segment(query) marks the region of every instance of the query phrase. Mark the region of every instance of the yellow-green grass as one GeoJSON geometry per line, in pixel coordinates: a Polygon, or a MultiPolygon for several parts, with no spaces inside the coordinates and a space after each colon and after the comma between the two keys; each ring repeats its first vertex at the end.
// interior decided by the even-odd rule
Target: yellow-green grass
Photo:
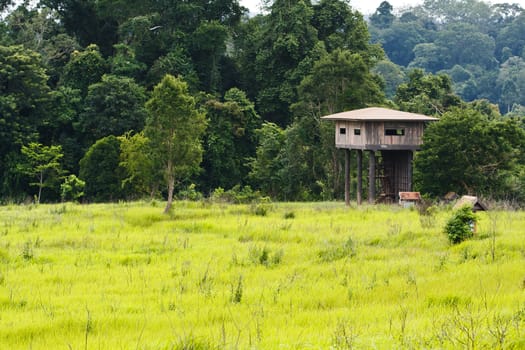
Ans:
{"type": "Polygon", "coordinates": [[[135,203],[84,205],[68,204],[0,207],[0,349],[346,349],[390,349],[525,348],[525,212],[481,212],[476,237],[452,247],[442,230],[451,212],[443,208],[430,217],[420,217],[417,211],[393,206],[367,206],[347,208],[341,203],[286,203],[264,204],[262,210],[253,206],[200,202],[176,202],[171,215],[163,215],[161,203],[135,203]]]}

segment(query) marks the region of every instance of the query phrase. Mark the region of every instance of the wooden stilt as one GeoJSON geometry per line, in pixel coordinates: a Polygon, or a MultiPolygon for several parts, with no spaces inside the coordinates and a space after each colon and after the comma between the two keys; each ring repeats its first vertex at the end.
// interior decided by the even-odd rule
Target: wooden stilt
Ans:
{"type": "Polygon", "coordinates": [[[414,153],[413,151],[409,151],[409,153],[408,158],[409,156],[408,165],[408,181],[409,191],[410,191],[414,190],[412,188],[413,168],[413,161],[414,153]]]}
{"type": "Polygon", "coordinates": [[[362,204],[362,159],[363,151],[361,150],[357,150],[357,195],[356,193],[357,200],[357,204],[360,205],[362,204]]]}
{"type": "Polygon", "coordinates": [[[350,149],[345,149],[345,202],[346,206],[350,206],[350,149]]]}
{"type": "Polygon", "coordinates": [[[371,150],[373,151],[369,151],[369,172],[368,176],[369,180],[368,202],[372,205],[375,201],[376,191],[376,178],[375,180],[376,172],[376,160],[375,151],[371,150]]]}

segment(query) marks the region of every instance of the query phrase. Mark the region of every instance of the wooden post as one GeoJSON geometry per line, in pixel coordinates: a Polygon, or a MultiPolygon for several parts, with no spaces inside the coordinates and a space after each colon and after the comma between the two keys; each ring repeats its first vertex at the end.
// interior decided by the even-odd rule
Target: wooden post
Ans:
{"type": "Polygon", "coordinates": [[[409,151],[408,167],[409,167],[408,172],[408,180],[407,178],[408,183],[408,187],[409,191],[412,191],[413,171],[413,163],[414,153],[413,151],[409,151]]]}
{"type": "Polygon", "coordinates": [[[368,173],[369,181],[368,201],[371,205],[375,202],[376,190],[376,162],[375,151],[371,150],[369,153],[369,175],[368,173]]]}
{"type": "Polygon", "coordinates": [[[357,199],[357,203],[359,206],[362,202],[362,159],[363,151],[361,150],[357,150],[357,193],[356,195],[357,199]]]}
{"type": "Polygon", "coordinates": [[[345,149],[345,202],[346,206],[350,206],[350,149],[345,149]]]}

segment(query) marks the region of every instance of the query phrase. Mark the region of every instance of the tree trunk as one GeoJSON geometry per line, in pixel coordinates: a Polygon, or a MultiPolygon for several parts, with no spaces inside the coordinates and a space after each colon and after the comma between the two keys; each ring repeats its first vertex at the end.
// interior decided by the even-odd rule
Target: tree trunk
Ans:
{"type": "Polygon", "coordinates": [[[351,182],[350,175],[350,149],[345,149],[345,205],[348,206],[350,205],[350,180],[351,182]]]}
{"type": "Polygon", "coordinates": [[[41,170],[39,178],[39,189],[38,193],[37,204],[40,204],[42,188],[43,188],[43,173],[41,170]]]}
{"type": "Polygon", "coordinates": [[[168,197],[167,204],[164,210],[164,214],[167,214],[171,208],[172,207],[173,197],[175,178],[173,172],[173,164],[171,160],[168,160],[167,169],[168,189],[168,197]]]}
{"type": "Polygon", "coordinates": [[[164,214],[165,214],[169,213],[170,209],[171,209],[173,200],[174,184],[175,180],[173,176],[171,175],[168,180],[168,197],[167,204],[164,210],[164,214]]]}

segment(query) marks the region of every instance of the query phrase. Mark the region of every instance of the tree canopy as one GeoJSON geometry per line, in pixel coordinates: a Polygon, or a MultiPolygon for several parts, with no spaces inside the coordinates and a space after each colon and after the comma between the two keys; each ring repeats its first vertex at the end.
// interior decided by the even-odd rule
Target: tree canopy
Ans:
{"type": "MultiPolygon", "coordinates": [[[[426,173],[447,174],[447,167],[458,170],[466,160],[453,153],[447,164],[438,162],[440,169],[434,169],[423,160],[441,149],[435,138],[452,144],[469,132],[478,140],[480,149],[490,144],[504,161],[472,172],[484,175],[453,186],[464,192],[484,192],[501,199],[513,192],[525,199],[525,170],[518,140],[525,110],[524,11],[518,4],[491,5],[475,0],[429,0],[418,6],[398,9],[383,0],[375,12],[365,17],[344,0],[279,0],[264,3],[264,12],[253,16],[235,0],[156,1],[89,0],[43,0],[32,2],[0,1],[0,202],[21,201],[34,196],[36,182],[44,190],[43,201],[67,199],[90,201],[133,199],[145,196],[169,198],[192,191],[209,195],[217,189],[250,189],[279,199],[296,200],[340,199],[344,158],[334,145],[333,125],[320,119],[324,115],[373,105],[437,116],[444,127],[432,126],[418,165],[418,180],[423,190],[436,195],[445,188],[434,188],[426,173]],[[29,145],[39,145],[34,154],[60,149],[60,171],[50,171],[39,180],[29,170],[29,145]],[[476,125],[476,133],[463,125],[476,125]],[[458,135],[446,128],[462,130],[458,135]],[[61,185],[62,174],[70,174],[61,185]],[[506,140],[494,143],[493,139],[502,137],[506,140]]],[[[492,159],[488,155],[479,162],[492,159]]]]}

